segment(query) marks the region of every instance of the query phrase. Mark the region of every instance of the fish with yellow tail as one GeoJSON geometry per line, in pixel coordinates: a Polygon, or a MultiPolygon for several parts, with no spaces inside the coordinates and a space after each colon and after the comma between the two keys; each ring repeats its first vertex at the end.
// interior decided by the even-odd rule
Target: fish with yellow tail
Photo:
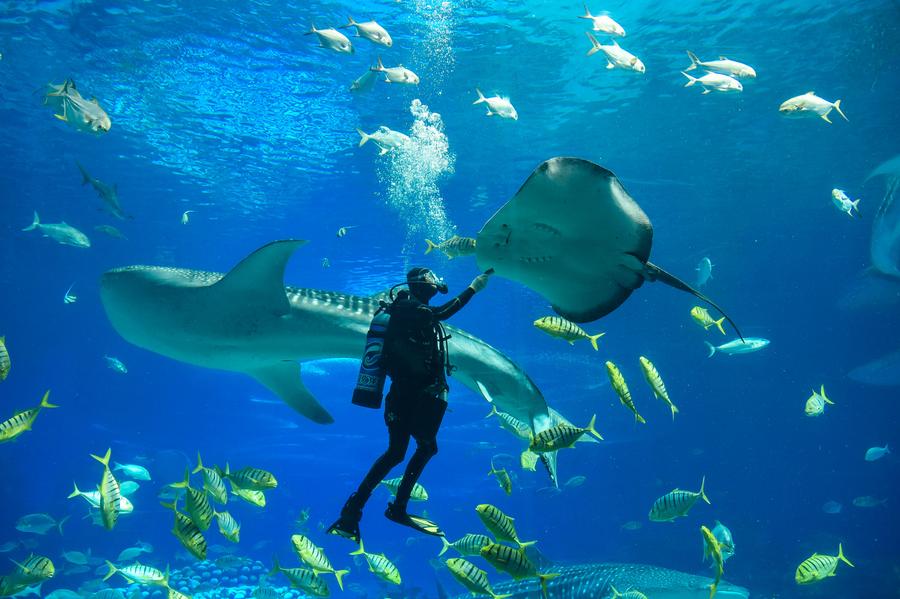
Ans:
{"type": "Polygon", "coordinates": [[[601,332],[595,335],[589,334],[576,324],[564,318],[557,316],[547,316],[538,319],[533,322],[535,327],[551,336],[562,339],[573,345],[576,340],[585,339],[589,340],[594,350],[598,350],[597,340],[606,334],[601,332]]]}
{"type": "Polygon", "coordinates": [[[429,239],[425,240],[427,245],[425,252],[426,255],[434,250],[438,250],[445,254],[450,259],[474,254],[476,251],[476,240],[473,238],[454,235],[454,236],[438,244],[435,243],[429,239]]]}
{"type": "Polygon", "coordinates": [[[107,530],[112,530],[116,523],[120,512],[121,492],[119,484],[109,467],[111,452],[111,448],[109,448],[103,457],[92,454],[90,455],[104,466],[104,472],[99,486],[100,500],[99,508],[103,525],[107,530]]]}
{"type": "Polygon", "coordinates": [[[226,468],[224,472],[217,468],[221,478],[226,479],[242,489],[263,491],[277,487],[277,481],[275,477],[272,473],[258,468],[248,467],[232,472],[228,463],[226,463],[226,468]]]}
{"type": "Polygon", "coordinates": [[[536,469],[536,465],[540,457],[540,455],[526,448],[520,455],[520,464],[523,469],[534,472],[536,469]]]}
{"type": "Polygon", "coordinates": [[[234,543],[238,543],[240,539],[240,525],[228,511],[222,512],[214,511],[214,515],[220,532],[227,540],[234,543]]]}
{"type": "Polygon", "coordinates": [[[168,587],[169,583],[169,575],[153,567],[136,562],[125,567],[119,568],[107,559],[106,564],[108,569],[107,574],[103,577],[103,581],[107,580],[117,573],[125,579],[129,584],[155,585],[157,586],[168,587]]]}
{"type": "Polygon", "coordinates": [[[31,430],[34,422],[42,409],[47,408],[58,408],[58,405],[52,404],[48,401],[50,391],[47,389],[38,407],[20,411],[10,418],[0,423],[0,443],[11,441],[15,439],[25,432],[31,430]]]}
{"type": "Polygon", "coordinates": [[[232,484],[232,494],[247,502],[257,507],[264,508],[267,502],[266,497],[263,491],[248,489],[244,489],[232,484]]]}
{"type": "Polygon", "coordinates": [[[534,545],[537,541],[521,542],[519,539],[514,524],[514,519],[504,513],[498,508],[490,504],[481,504],[476,507],[476,512],[489,532],[491,532],[497,540],[515,543],[520,549],[529,546],[534,545]]]}
{"type": "Polygon", "coordinates": [[[718,320],[714,320],[709,313],[707,309],[700,306],[695,306],[690,310],[690,315],[697,324],[707,330],[712,326],[716,326],[724,336],[726,333],[722,324],[726,318],[723,317],[718,320]]]}
{"type": "MultiPolygon", "coordinates": [[[[429,497],[426,489],[420,483],[415,483],[411,492],[410,500],[415,501],[427,501],[429,497]]],[[[396,477],[394,478],[381,480],[379,484],[384,485],[392,495],[396,496],[402,479],[401,477],[396,477]]]]}
{"type": "Polygon", "coordinates": [[[480,555],[480,550],[494,541],[488,535],[469,533],[452,543],[448,542],[445,537],[441,537],[443,546],[438,556],[442,556],[448,549],[453,549],[464,556],[476,556],[480,555]]]}
{"type": "Polygon", "coordinates": [[[481,556],[498,571],[506,573],[516,580],[539,578],[543,596],[547,598],[547,581],[559,575],[555,573],[544,574],[537,571],[537,567],[526,555],[522,548],[514,548],[496,543],[492,543],[481,550],[481,556]]]}
{"type": "Polygon", "coordinates": [[[670,399],[664,383],[655,366],[650,360],[643,356],[639,356],[639,360],[645,379],[653,392],[655,397],[665,402],[671,410],[673,421],[679,410],[670,399]]]}
{"type": "Polygon", "coordinates": [[[702,498],[707,504],[712,504],[705,493],[705,475],[701,482],[700,491],[694,492],[683,490],[677,488],[658,498],[654,503],[649,513],[649,520],[656,522],[663,522],[672,521],[679,517],[685,517],[698,500],[702,498]]]}
{"type": "Polygon", "coordinates": [[[4,381],[8,376],[11,366],[10,358],[6,344],[6,340],[5,336],[0,336],[0,381],[4,381]]]}
{"type": "Polygon", "coordinates": [[[610,361],[605,362],[608,376],[612,386],[619,398],[621,403],[633,412],[637,423],[646,423],[646,420],[638,413],[630,392],[623,375],[616,365],[610,361]]]}
{"type": "Polygon", "coordinates": [[[855,567],[844,555],[842,549],[842,544],[839,543],[838,555],[834,556],[822,555],[815,553],[810,557],[803,561],[798,567],[795,574],[795,580],[798,585],[804,585],[819,582],[829,577],[835,576],[835,572],[839,561],[842,561],[851,567],[855,567]]]}
{"type": "Polygon", "coordinates": [[[321,574],[325,573],[334,575],[341,590],[343,590],[343,584],[342,579],[345,574],[349,573],[349,570],[335,570],[330,561],[321,548],[316,545],[306,536],[299,534],[294,534],[291,538],[291,542],[295,552],[301,561],[308,565],[317,574],[321,574]]]}
{"type": "Polygon", "coordinates": [[[298,588],[314,596],[321,597],[326,597],[330,596],[330,592],[324,580],[316,573],[312,570],[305,568],[283,568],[279,563],[275,556],[273,569],[267,574],[271,577],[280,572],[286,576],[293,586],[298,588]]]}
{"type": "Polygon", "coordinates": [[[401,584],[401,578],[400,573],[396,566],[383,554],[371,554],[366,552],[361,540],[360,545],[358,549],[350,553],[350,555],[363,555],[367,561],[370,571],[383,580],[387,582],[399,585],[401,584]]]}
{"type": "Polygon", "coordinates": [[[197,465],[191,474],[202,473],[203,479],[203,488],[216,502],[223,504],[227,504],[227,490],[223,481],[216,469],[204,467],[200,453],[198,450],[197,459],[197,465]]]}
{"type": "Polygon", "coordinates": [[[497,595],[493,590],[488,580],[487,573],[476,566],[467,560],[460,558],[449,558],[446,563],[448,569],[457,581],[461,584],[474,595],[487,595],[494,599],[504,599],[512,596],[511,594],[497,595]]]}
{"type": "Polygon", "coordinates": [[[178,489],[185,489],[185,494],[186,510],[191,519],[201,531],[205,531],[209,528],[214,516],[214,511],[210,505],[205,490],[194,489],[190,484],[190,471],[186,467],[184,481],[170,484],[170,487],[178,489]]]}
{"type": "Polygon", "coordinates": [[[54,577],[56,572],[54,564],[48,557],[32,554],[21,563],[11,559],[18,569],[11,576],[17,585],[23,588],[39,584],[54,577]]]}
{"type": "Polygon", "coordinates": [[[584,434],[589,433],[599,440],[604,440],[595,428],[596,415],[593,415],[587,426],[583,428],[577,427],[567,423],[560,423],[545,430],[532,437],[529,447],[529,451],[539,454],[551,452],[566,448],[572,448],[575,444],[584,434]]]}
{"type": "Polygon", "coordinates": [[[834,405],[834,402],[827,397],[824,388],[823,384],[818,392],[813,389],[812,394],[807,400],[805,406],[805,414],[809,417],[816,417],[821,416],[824,412],[826,404],[834,405]]]}
{"type": "Polygon", "coordinates": [[[505,412],[498,411],[495,404],[492,404],[491,411],[485,418],[489,418],[496,415],[498,418],[502,427],[520,439],[531,442],[532,434],[532,430],[530,424],[520,420],[505,412]]]}
{"type": "Polygon", "coordinates": [[[850,121],[840,108],[841,100],[837,100],[833,102],[828,101],[818,96],[812,91],[805,94],[791,98],[782,103],[779,109],[779,113],[789,118],[819,117],[831,125],[832,121],[828,117],[832,110],[836,110],[845,121],[850,121]]]}
{"type": "Polygon", "coordinates": [[[177,498],[171,503],[160,502],[162,506],[173,511],[175,519],[172,532],[175,536],[190,553],[200,560],[205,560],[207,553],[207,543],[199,528],[189,516],[178,511],[177,498]]]}
{"type": "Polygon", "coordinates": [[[635,589],[630,589],[623,592],[618,591],[615,587],[610,584],[610,590],[613,594],[609,596],[609,599],[649,599],[645,594],[635,589]]]}
{"type": "Polygon", "coordinates": [[[491,463],[491,469],[488,473],[488,476],[495,476],[499,485],[507,495],[510,495],[512,491],[512,481],[509,474],[505,468],[498,469],[496,468],[492,458],[491,463]]]}
{"type": "Polygon", "coordinates": [[[704,559],[711,558],[715,568],[715,577],[714,581],[710,587],[710,599],[713,599],[717,591],[719,583],[723,574],[724,561],[721,549],[718,541],[708,527],[701,525],[700,529],[704,542],[704,559]]]}

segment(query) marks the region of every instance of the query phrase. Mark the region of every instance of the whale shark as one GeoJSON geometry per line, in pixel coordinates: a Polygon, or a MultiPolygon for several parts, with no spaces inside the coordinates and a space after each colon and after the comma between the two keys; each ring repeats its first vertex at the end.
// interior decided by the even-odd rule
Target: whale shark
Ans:
{"type": "MultiPolygon", "coordinates": [[[[547,582],[546,599],[596,599],[613,596],[612,587],[621,593],[635,589],[652,599],[708,599],[713,579],[649,565],[621,563],[591,563],[578,565],[568,565],[548,568],[546,572],[555,572],[559,575],[547,582]]],[[[518,581],[511,581],[493,585],[494,594],[514,599],[530,599],[541,596],[540,586],[536,578],[518,581]]],[[[722,581],[715,596],[724,599],[745,599],[750,597],[748,589],[722,581]]],[[[471,596],[471,594],[460,595],[457,599],[471,596]]]]}
{"type": "MultiPolygon", "coordinates": [[[[270,242],[247,257],[226,274],[160,266],[128,266],[107,271],[101,277],[101,299],[108,318],[115,330],[131,344],[182,362],[213,369],[244,373],[256,379],[296,411],[315,422],[325,424],[334,422],[326,408],[307,390],[302,380],[302,362],[338,358],[359,358],[363,353],[369,324],[379,306],[379,296],[365,297],[337,292],[284,286],[284,270],[291,255],[306,242],[300,239],[270,242]]],[[[475,336],[448,325],[450,361],[455,368],[451,377],[521,420],[531,423],[536,432],[548,428],[552,423],[543,394],[525,372],[507,356],[475,336]]]]}

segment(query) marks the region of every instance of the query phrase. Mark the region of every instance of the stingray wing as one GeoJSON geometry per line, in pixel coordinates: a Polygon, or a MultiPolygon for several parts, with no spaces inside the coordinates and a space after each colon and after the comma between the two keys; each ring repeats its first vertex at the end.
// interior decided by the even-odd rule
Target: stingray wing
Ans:
{"type": "Polygon", "coordinates": [[[626,191],[612,172],[592,162],[577,158],[557,157],[540,164],[513,198],[498,211],[479,232],[476,245],[478,265],[483,270],[493,268],[497,274],[524,284],[548,299],[557,313],[575,322],[591,321],[608,314],[624,302],[646,279],[645,264],[649,258],[652,242],[652,226],[647,216],[626,191]]]}

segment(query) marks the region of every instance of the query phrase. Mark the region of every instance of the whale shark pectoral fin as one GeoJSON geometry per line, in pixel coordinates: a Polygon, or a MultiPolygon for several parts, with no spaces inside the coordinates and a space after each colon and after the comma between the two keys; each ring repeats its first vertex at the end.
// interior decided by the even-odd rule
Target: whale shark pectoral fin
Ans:
{"type": "Polygon", "coordinates": [[[287,262],[297,248],[308,242],[304,240],[283,240],[267,244],[246,257],[219,281],[210,288],[212,292],[223,294],[222,305],[239,305],[243,307],[251,306],[268,310],[275,314],[282,315],[289,313],[290,305],[284,290],[284,273],[287,262]]]}
{"type": "Polygon", "coordinates": [[[301,380],[301,368],[298,363],[290,361],[284,361],[246,372],[277,395],[294,410],[317,423],[324,424],[334,423],[334,419],[306,388],[301,380]]]}

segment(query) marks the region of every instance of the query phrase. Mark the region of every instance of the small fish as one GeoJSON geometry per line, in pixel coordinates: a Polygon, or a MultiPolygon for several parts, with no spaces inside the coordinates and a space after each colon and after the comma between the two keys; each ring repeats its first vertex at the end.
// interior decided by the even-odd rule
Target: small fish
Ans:
{"type": "Polygon", "coordinates": [[[356,130],[360,137],[358,147],[361,147],[371,140],[379,149],[379,155],[383,155],[395,149],[402,147],[410,141],[409,137],[401,132],[395,131],[385,126],[380,126],[375,133],[368,134],[357,128],[356,130]]]}
{"type": "Polygon", "coordinates": [[[99,509],[100,507],[100,491],[93,491],[83,492],[78,488],[77,483],[74,483],[74,491],[67,497],[70,499],[78,497],[82,497],[92,508],[99,509]]]}
{"type": "Polygon", "coordinates": [[[22,231],[26,231],[38,230],[44,237],[48,237],[61,244],[79,248],[87,248],[91,247],[91,243],[88,237],[82,232],[64,222],[53,224],[41,224],[38,213],[35,210],[32,224],[22,229],[22,231]]]}
{"type": "Polygon", "coordinates": [[[326,573],[334,575],[341,590],[343,590],[343,584],[342,579],[345,574],[349,573],[349,570],[335,570],[327,557],[321,548],[316,545],[306,536],[299,534],[294,534],[291,538],[291,542],[295,552],[301,561],[310,567],[317,574],[321,574],[326,573]]]}
{"type": "Polygon", "coordinates": [[[177,498],[171,503],[160,503],[164,508],[171,509],[174,514],[174,526],[171,532],[181,543],[187,551],[199,560],[205,560],[208,552],[208,545],[200,529],[193,519],[193,518],[180,512],[177,507],[177,498]]]}
{"type": "Polygon", "coordinates": [[[678,414],[678,408],[673,404],[668,395],[665,385],[653,363],[643,356],[639,356],[639,360],[645,379],[652,390],[656,398],[662,400],[670,407],[673,421],[677,412],[678,414]]]}
{"type": "Polygon", "coordinates": [[[127,374],[128,370],[124,363],[117,358],[112,356],[104,355],[104,359],[107,363],[107,367],[112,370],[121,374],[127,374]]]}
{"type": "Polygon", "coordinates": [[[79,131],[97,134],[109,132],[111,125],[111,119],[95,98],[87,100],[81,95],[72,79],[68,79],[62,84],[48,84],[48,91],[45,96],[43,104],[51,106],[60,113],[54,113],[54,117],[79,131]]]}
{"type": "Polygon", "coordinates": [[[851,201],[848,195],[843,190],[835,188],[831,190],[831,195],[833,204],[838,210],[847,214],[851,217],[859,217],[860,215],[858,206],[860,199],[853,201],[851,201]]]}
{"type": "Polygon", "coordinates": [[[548,598],[547,589],[547,582],[559,575],[555,573],[545,574],[538,572],[537,568],[526,555],[522,548],[514,548],[496,543],[492,543],[481,550],[481,556],[498,571],[506,573],[516,580],[535,578],[539,579],[544,598],[548,598]]]}
{"type": "Polygon", "coordinates": [[[185,477],[183,481],[169,484],[174,488],[185,488],[185,501],[186,511],[195,525],[202,531],[207,531],[214,517],[214,511],[210,505],[205,490],[197,490],[190,486],[190,470],[186,468],[185,473],[185,477]]]}
{"type": "Polygon", "coordinates": [[[488,476],[495,476],[499,485],[507,495],[511,495],[512,489],[512,481],[509,474],[505,468],[497,470],[492,459],[491,461],[491,469],[488,473],[488,476]]]}
{"type": "Polygon", "coordinates": [[[86,554],[79,551],[66,551],[62,552],[63,559],[70,563],[77,565],[86,565],[91,557],[91,553],[90,548],[86,554]]]}
{"type": "Polygon", "coordinates": [[[57,522],[54,518],[45,513],[36,513],[23,516],[18,519],[15,527],[18,531],[32,534],[45,535],[52,529],[56,528],[61,535],[63,534],[62,529],[63,524],[68,518],[68,516],[57,522]]]}
{"type": "Polygon", "coordinates": [[[104,527],[108,530],[112,530],[117,522],[120,511],[121,493],[119,484],[112,472],[109,466],[111,454],[111,448],[109,448],[103,457],[91,454],[94,459],[101,463],[104,467],[103,475],[98,489],[100,493],[100,504],[99,508],[102,522],[104,527]]]}
{"type": "Polygon", "coordinates": [[[860,496],[855,498],[854,498],[852,502],[855,507],[864,508],[872,508],[881,506],[886,505],[887,499],[879,499],[872,496],[860,496]]]}
{"type": "Polygon", "coordinates": [[[809,417],[816,417],[822,415],[824,412],[826,403],[827,404],[835,405],[825,394],[824,385],[822,385],[819,392],[813,390],[811,395],[807,400],[805,406],[805,414],[809,417]]]}
{"type": "Polygon", "coordinates": [[[625,593],[618,591],[611,583],[609,587],[612,594],[609,599],[616,599],[620,598],[625,599],[649,599],[645,594],[639,591],[634,589],[630,589],[624,592],[625,593]]]}
{"type": "Polygon", "coordinates": [[[602,45],[597,40],[590,32],[585,32],[591,42],[592,47],[587,53],[588,57],[598,52],[602,52],[606,55],[607,63],[606,69],[611,69],[620,68],[626,70],[630,70],[641,74],[645,73],[645,65],[636,56],[621,48],[615,40],[612,40],[612,45],[602,45]]]}
{"type": "Polygon", "coordinates": [[[701,77],[695,77],[685,72],[681,73],[689,80],[683,87],[689,87],[699,83],[704,89],[701,95],[706,95],[714,91],[722,93],[731,93],[743,91],[743,86],[738,80],[730,76],[716,73],[709,72],[701,77]]]}
{"type": "Polygon", "coordinates": [[[534,321],[533,325],[540,330],[550,335],[565,340],[572,346],[576,340],[585,339],[589,340],[594,350],[598,352],[598,347],[597,340],[606,334],[601,332],[595,335],[589,334],[576,324],[564,318],[557,316],[545,316],[534,321]]]}
{"type": "Polygon", "coordinates": [[[441,537],[443,546],[437,557],[441,556],[449,549],[455,549],[460,555],[467,556],[479,556],[481,549],[493,542],[491,538],[486,535],[480,534],[469,533],[452,543],[448,542],[445,537],[441,537]]]}
{"type": "Polygon", "coordinates": [[[831,500],[830,500],[823,504],[822,509],[824,513],[833,515],[841,512],[843,507],[841,503],[831,500]]]}
{"type": "Polygon", "coordinates": [[[495,537],[499,541],[504,541],[515,543],[520,548],[534,545],[537,541],[522,542],[519,540],[514,525],[514,518],[507,515],[495,506],[488,504],[481,504],[476,507],[476,511],[485,526],[495,537]]]}
{"type": "Polygon", "coordinates": [[[533,437],[529,446],[529,450],[539,454],[551,452],[566,448],[572,448],[575,444],[584,434],[589,433],[599,440],[604,439],[595,429],[596,415],[593,415],[587,426],[583,428],[577,427],[567,423],[560,423],[542,431],[533,437]]]}
{"type": "Polygon", "coordinates": [[[834,556],[822,555],[815,553],[810,557],[803,561],[798,567],[795,574],[795,580],[798,585],[804,585],[819,582],[829,577],[835,576],[835,572],[839,561],[844,561],[848,566],[855,567],[844,555],[842,549],[842,544],[839,543],[838,555],[834,556]]]}
{"type": "Polygon", "coordinates": [[[229,512],[220,512],[214,511],[214,516],[217,522],[220,533],[228,540],[235,543],[239,542],[240,538],[240,525],[229,512]]]}
{"type": "Polygon", "coordinates": [[[492,403],[491,411],[485,418],[489,418],[496,415],[502,427],[520,439],[526,441],[530,442],[532,437],[532,429],[530,424],[519,420],[507,413],[498,411],[495,404],[492,403]]]}
{"type": "Polygon", "coordinates": [[[607,360],[606,365],[607,373],[612,386],[619,398],[621,403],[632,411],[635,417],[636,422],[641,423],[646,423],[646,421],[638,412],[632,398],[626,382],[621,372],[615,364],[607,360]]]}
{"type": "Polygon", "coordinates": [[[482,93],[480,89],[476,88],[476,92],[478,97],[473,103],[473,105],[484,103],[487,108],[486,116],[498,116],[505,119],[518,120],[518,114],[508,98],[499,96],[487,97],[482,93]]]}
{"type": "Polygon", "coordinates": [[[108,212],[113,216],[124,221],[127,217],[120,204],[116,185],[111,186],[91,176],[88,172],[80,163],[75,162],[83,177],[82,185],[90,184],[104,203],[108,212]]]}
{"type": "Polygon", "coordinates": [[[713,278],[712,274],[713,266],[714,266],[709,257],[703,257],[700,261],[696,269],[697,273],[697,287],[703,287],[713,278]]]}
{"type": "Polygon", "coordinates": [[[526,449],[520,455],[520,464],[523,469],[534,472],[536,469],[536,465],[541,455],[526,449]]]}
{"type": "Polygon", "coordinates": [[[67,290],[64,295],[64,304],[71,304],[77,302],[77,296],[71,293],[75,283],[73,283],[67,290]]]}
{"type": "Polygon", "coordinates": [[[138,483],[132,480],[120,482],[120,490],[123,496],[127,496],[132,494],[137,491],[141,487],[138,483]]]}
{"type": "Polygon", "coordinates": [[[191,474],[202,473],[203,479],[203,487],[208,494],[217,502],[221,504],[226,504],[228,497],[227,491],[224,482],[218,472],[215,468],[208,468],[203,465],[201,456],[198,450],[197,461],[197,465],[191,474]]]}
{"type": "Polygon", "coordinates": [[[114,462],[113,470],[124,472],[130,479],[148,481],[152,480],[149,471],[143,466],[135,464],[121,464],[117,462],[114,462]]]}
{"type": "Polygon", "coordinates": [[[232,483],[232,493],[247,502],[257,507],[264,508],[266,505],[266,498],[264,492],[259,490],[245,489],[236,486],[232,483]]]}
{"type": "Polygon", "coordinates": [[[702,68],[712,73],[720,74],[739,79],[746,78],[756,78],[756,71],[748,65],[720,56],[718,60],[706,61],[702,61],[692,51],[686,51],[691,61],[691,65],[684,70],[689,71],[699,68],[702,68]]]}
{"type": "Polygon", "coordinates": [[[744,339],[737,338],[719,346],[714,346],[710,343],[705,341],[708,349],[708,358],[711,358],[717,351],[726,355],[737,355],[751,353],[761,350],[770,344],[769,340],[761,338],[756,338],[748,337],[744,339]]]}
{"type": "Polygon", "coordinates": [[[195,210],[186,210],[182,213],[181,220],[181,225],[185,225],[189,224],[190,220],[190,214],[195,212],[195,210]]]}
{"type": "Polygon", "coordinates": [[[586,4],[585,7],[585,14],[578,17],[592,21],[592,30],[614,36],[625,37],[626,33],[623,27],[606,14],[596,15],[592,15],[586,4]]]}
{"type": "Polygon", "coordinates": [[[228,479],[234,485],[246,490],[257,490],[261,491],[276,488],[278,483],[274,475],[270,472],[261,469],[248,466],[236,471],[231,472],[227,462],[225,473],[219,472],[223,479],[228,479]]]}
{"type": "Polygon", "coordinates": [[[120,552],[116,560],[118,562],[125,562],[132,561],[136,559],[143,553],[147,552],[146,547],[141,545],[130,547],[125,549],[120,552]]]}
{"type": "Polygon", "coordinates": [[[383,554],[372,554],[365,552],[363,544],[361,540],[359,547],[356,551],[350,553],[350,555],[362,555],[366,559],[370,571],[383,580],[387,582],[399,585],[401,584],[401,578],[400,573],[396,566],[383,554]]]}
{"type": "Polygon", "coordinates": [[[420,80],[417,74],[401,65],[394,67],[384,67],[381,57],[378,57],[376,66],[371,67],[371,71],[384,73],[385,77],[384,81],[387,83],[393,83],[411,85],[418,85],[420,80]]]}
{"type": "Polygon", "coordinates": [[[372,89],[376,81],[377,73],[370,68],[361,76],[355,80],[353,82],[350,87],[350,92],[366,92],[372,89]]]}
{"type": "Polygon", "coordinates": [[[18,569],[11,576],[15,581],[17,586],[27,587],[41,583],[54,577],[56,570],[54,564],[49,558],[43,556],[32,554],[24,561],[20,563],[12,560],[18,569]]]}
{"type": "Polygon", "coordinates": [[[724,560],[719,543],[711,531],[705,526],[701,525],[700,529],[704,544],[704,561],[708,558],[712,560],[715,570],[715,577],[714,581],[710,587],[710,594],[709,599],[713,599],[717,591],[718,585],[723,574],[724,560]]]}
{"type": "Polygon", "coordinates": [[[6,340],[5,336],[0,336],[0,381],[4,381],[8,376],[11,366],[10,356],[6,344],[6,340]]]}
{"type": "Polygon", "coordinates": [[[499,595],[495,594],[489,582],[486,572],[465,559],[459,558],[449,558],[446,563],[448,569],[455,579],[474,595],[487,595],[494,599],[501,599],[512,595],[499,595]]]}
{"type": "Polygon", "coordinates": [[[722,324],[725,320],[724,316],[718,320],[714,320],[709,313],[707,309],[700,306],[695,306],[690,310],[690,315],[695,322],[706,330],[713,326],[717,327],[724,336],[726,334],[722,324]]]}
{"type": "Polygon", "coordinates": [[[310,35],[315,34],[318,39],[320,47],[332,50],[338,53],[351,54],[355,52],[352,44],[348,38],[342,33],[333,28],[323,29],[317,29],[314,23],[309,30],[303,35],[310,35]]]}
{"type": "Polygon", "coordinates": [[[322,259],[321,265],[323,269],[331,268],[330,267],[331,265],[329,260],[327,257],[322,259]]]}
{"type": "Polygon", "coordinates": [[[834,110],[847,121],[849,120],[840,108],[841,100],[837,100],[833,103],[816,96],[814,92],[810,91],[805,94],[791,98],[782,103],[779,109],[780,114],[789,118],[820,117],[831,125],[832,121],[828,117],[829,113],[834,110]]]}
{"type": "Polygon", "coordinates": [[[677,488],[662,496],[655,501],[649,513],[649,520],[656,522],[661,522],[672,521],[679,517],[685,517],[698,500],[702,498],[707,504],[711,504],[705,493],[705,475],[701,483],[700,490],[696,492],[681,490],[677,488]]]}
{"type": "Polygon", "coordinates": [[[393,42],[391,37],[385,29],[374,20],[366,22],[360,23],[355,22],[352,16],[347,18],[349,23],[338,28],[356,27],[357,31],[357,37],[362,37],[368,39],[374,43],[388,47],[392,46],[393,42]]]}
{"type": "Polygon", "coordinates": [[[723,563],[735,554],[735,547],[732,534],[729,528],[716,519],[712,533],[719,545],[723,559],[723,563]]]}
{"type": "Polygon", "coordinates": [[[14,440],[26,431],[30,431],[38,415],[43,408],[58,408],[58,405],[52,404],[48,401],[50,391],[48,389],[42,398],[41,402],[38,407],[20,411],[10,418],[0,423],[0,443],[14,440]]]}
{"type": "Polygon", "coordinates": [[[436,249],[442,252],[450,259],[458,257],[471,255],[476,252],[476,240],[473,238],[456,235],[437,245],[429,239],[426,239],[426,248],[425,255],[436,249]]]}
{"type": "Polygon", "coordinates": [[[310,512],[310,508],[304,508],[299,514],[295,521],[295,525],[300,528],[304,528],[310,520],[311,513],[310,512]]]}
{"type": "Polygon", "coordinates": [[[0,544],[0,553],[8,553],[15,550],[19,547],[19,543],[16,541],[11,541],[0,544]]]}
{"type": "MultiPolygon", "coordinates": [[[[413,501],[427,501],[429,497],[425,488],[420,483],[415,483],[412,490],[410,498],[413,501]]],[[[396,496],[402,477],[395,477],[395,478],[380,480],[380,484],[385,486],[389,490],[391,494],[396,496]]]]}
{"type": "Polygon", "coordinates": [[[343,226],[338,229],[336,235],[338,238],[342,238],[347,235],[349,229],[355,228],[358,226],[352,225],[350,226],[343,226]]]}
{"type": "Polygon", "coordinates": [[[581,475],[577,475],[570,478],[564,485],[564,487],[569,488],[576,488],[582,486],[586,481],[586,476],[581,475]]]}
{"type": "Polygon", "coordinates": [[[887,444],[883,447],[873,447],[868,449],[865,454],[865,461],[874,461],[878,460],[891,453],[887,444]]]}
{"type": "Polygon", "coordinates": [[[116,567],[113,563],[106,561],[108,570],[103,579],[105,581],[117,573],[131,584],[138,583],[136,584],[152,585],[168,587],[168,575],[153,567],[141,564],[137,562],[121,568],[116,567]]]}
{"type": "Polygon", "coordinates": [[[93,228],[97,231],[101,232],[111,237],[122,240],[129,240],[120,230],[113,226],[109,225],[98,225],[93,228]]]}
{"type": "Polygon", "coordinates": [[[640,530],[643,526],[642,522],[636,521],[629,521],[625,523],[619,528],[628,531],[633,531],[640,530]]]}

